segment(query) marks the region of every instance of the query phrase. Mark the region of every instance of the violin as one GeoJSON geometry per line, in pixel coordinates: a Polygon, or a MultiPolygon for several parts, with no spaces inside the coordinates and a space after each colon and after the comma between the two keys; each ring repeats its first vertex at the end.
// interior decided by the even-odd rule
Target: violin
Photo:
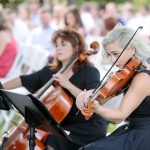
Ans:
{"type": "Polygon", "coordinates": [[[81,113],[87,118],[89,118],[93,115],[94,111],[93,101],[96,100],[101,104],[102,104],[106,103],[109,99],[117,95],[123,91],[124,91],[125,86],[129,83],[130,79],[135,75],[136,71],[140,68],[141,64],[141,60],[140,62],[136,57],[134,57],[125,65],[123,69],[118,71],[111,77],[102,85],[101,85],[96,89],[95,90],[92,94],[88,99],[88,101],[87,108],[86,108],[82,110],[81,109],[81,113]]]}
{"type": "MultiPolygon", "coordinates": [[[[37,91],[34,95],[36,97],[44,104],[52,115],[54,119],[55,119],[57,123],[61,123],[70,111],[72,107],[73,103],[73,101],[59,85],[60,84],[54,84],[55,82],[53,76],[41,89],[37,91]]],[[[28,144],[29,126],[26,124],[24,119],[18,123],[14,123],[15,125],[14,129],[9,133],[8,137],[9,137],[6,143],[7,147],[6,146],[5,150],[24,150],[28,149],[28,144]]],[[[97,53],[99,49],[99,45],[98,42],[94,41],[90,46],[93,50],[87,50],[80,54],[80,53],[75,54],[72,58],[65,66],[61,68],[58,72],[62,74],[71,67],[74,63],[78,61],[82,62],[83,61],[90,55],[96,54],[97,53]]],[[[47,137],[49,133],[36,129],[37,130],[35,142],[36,146],[35,145],[36,150],[44,150],[44,144],[47,137]]]]}
{"type": "Polygon", "coordinates": [[[101,104],[103,104],[110,99],[110,98],[115,96],[122,91],[129,82],[131,78],[135,75],[136,70],[138,70],[142,64],[140,60],[139,60],[135,57],[131,58],[131,60],[125,65],[123,69],[117,72],[103,84],[101,86],[101,84],[104,79],[105,78],[116,63],[120,57],[126,49],[138,31],[142,29],[143,27],[141,26],[139,27],[138,27],[134,34],[132,36],[129,40],[124,48],[118,57],[112,65],[108,71],[105,75],[100,83],[97,88],[93,91],[91,95],[88,99],[87,107],[82,109],[81,112],[85,117],[87,119],[91,117],[93,115],[94,111],[94,103],[93,103],[95,99],[101,104]]]}

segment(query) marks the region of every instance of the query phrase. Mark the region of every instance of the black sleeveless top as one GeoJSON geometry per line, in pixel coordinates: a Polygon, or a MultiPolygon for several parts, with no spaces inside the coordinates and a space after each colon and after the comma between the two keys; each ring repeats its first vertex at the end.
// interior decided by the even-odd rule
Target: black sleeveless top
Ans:
{"type": "MultiPolygon", "coordinates": [[[[149,117],[150,119],[150,96],[147,96],[142,102],[136,110],[132,112],[132,114],[128,117],[131,118],[142,118],[149,117]]],[[[149,74],[150,77],[150,70],[143,70],[138,73],[144,72],[148,74],[149,74]]]]}

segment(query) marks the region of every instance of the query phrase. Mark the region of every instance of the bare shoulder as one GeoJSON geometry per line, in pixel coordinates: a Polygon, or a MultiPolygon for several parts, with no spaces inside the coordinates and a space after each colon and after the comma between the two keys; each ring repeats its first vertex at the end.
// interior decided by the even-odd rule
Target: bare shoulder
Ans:
{"type": "Polygon", "coordinates": [[[147,95],[150,95],[150,75],[149,74],[145,72],[142,72],[134,76],[133,80],[131,84],[131,88],[134,87],[132,88],[142,91],[140,90],[144,91],[145,95],[147,92],[147,95]]]}
{"type": "Polygon", "coordinates": [[[134,78],[134,80],[139,80],[142,81],[140,80],[144,81],[145,80],[150,81],[150,74],[149,74],[145,72],[141,72],[141,73],[136,74],[134,78]]]}

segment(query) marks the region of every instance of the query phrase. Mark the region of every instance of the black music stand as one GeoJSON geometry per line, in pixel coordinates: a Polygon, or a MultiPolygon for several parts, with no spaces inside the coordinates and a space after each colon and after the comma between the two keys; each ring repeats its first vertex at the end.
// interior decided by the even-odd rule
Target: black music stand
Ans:
{"type": "Polygon", "coordinates": [[[13,109],[13,107],[10,102],[6,99],[7,98],[1,95],[3,95],[1,89],[0,90],[0,110],[3,110],[10,111],[8,110],[13,109]]]}
{"type": "Polygon", "coordinates": [[[24,117],[26,122],[29,126],[30,127],[29,144],[30,150],[34,150],[35,144],[35,128],[48,132],[51,132],[51,134],[63,136],[71,141],[73,140],[69,137],[61,126],[54,118],[47,109],[42,102],[41,102],[35,97],[31,94],[25,95],[15,93],[5,90],[0,90],[1,95],[7,99],[7,102],[3,102],[3,107],[10,109],[9,105],[12,104],[24,117]],[[11,104],[8,104],[9,103],[11,104]]]}

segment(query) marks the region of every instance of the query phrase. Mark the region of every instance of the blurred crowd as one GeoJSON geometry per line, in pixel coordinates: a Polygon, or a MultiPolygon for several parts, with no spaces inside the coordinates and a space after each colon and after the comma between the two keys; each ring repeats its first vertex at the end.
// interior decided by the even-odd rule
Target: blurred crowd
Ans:
{"type": "MultiPolygon", "coordinates": [[[[44,52],[49,54],[49,62],[55,52],[51,43],[51,37],[54,31],[60,28],[67,26],[71,27],[75,29],[84,36],[84,38],[87,44],[87,49],[90,49],[89,45],[93,41],[98,41],[101,47],[101,41],[104,36],[110,31],[111,31],[116,24],[119,23],[123,24],[124,26],[128,26],[136,30],[139,26],[143,26],[141,33],[147,42],[150,42],[150,29],[149,31],[150,23],[150,11],[148,5],[142,5],[136,12],[134,5],[130,2],[126,2],[120,5],[118,5],[112,2],[105,4],[107,5],[101,4],[89,3],[81,5],[80,7],[73,5],[67,6],[63,4],[58,4],[53,7],[53,10],[48,4],[44,5],[40,5],[37,1],[29,3],[23,3],[19,5],[16,10],[9,7],[1,7],[0,14],[0,78],[5,78],[8,74],[18,56],[17,62],[18,64],[22,60],[28,64],[27,71],[30,66],[30,60],[33,59],[35,53],[31,53],[32,49],[28,48],[35,45],[34,51],[39,48],[44,52]]],[[[102,70],[107,70],[107,66],[103,67],[104,64],[101,57],[101,50],[99,53],[91,57],[91,59],[96,66],[101,72],[103,76],[102,70]]],[[[37,62],[40,63],[41,55],[40,55],[37,62]]],[[[26,73],[26,71],[21,73],[26,73]]]]}

